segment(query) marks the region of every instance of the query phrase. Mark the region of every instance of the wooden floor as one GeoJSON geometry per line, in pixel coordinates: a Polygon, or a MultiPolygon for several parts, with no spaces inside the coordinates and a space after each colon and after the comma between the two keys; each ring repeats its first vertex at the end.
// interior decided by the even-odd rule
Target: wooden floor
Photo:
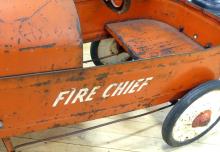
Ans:
{"type": "MultiPolygon", "coordinates": [[[[148,152],[196,152],[194,151],[203,152],[219,152],[220,138],[220,124],[213,129],[210,133],[195,143],[184,147],[178,148],[172,148],[166,145],[163,141],[161,137],[161,128],[163,121],[170,109],[166,109],[166,110],[142,117],[127,121],[122,122],[104,127],[80,134],[73,136],[63,138],[52,141],[45,143],[37,144],[21,148],[16,151],[23,152],[148,152]]],[[[145,109],[137,111],[128,113],[110,117],[88,122],[72,126],[62,127],[41,132],[29,134],[13,138],[13,144],[15,145],[23,143],[29,141],[31,141],[54,135],[70,132],[95,125],[125,117],[143,113],[152,109],[145,109]]],[[[0,145],[0,152],[4,152],[4,150],[0,145]]],[[[88,50],[89,46],[88,44],[84,47],[88,50]]],[[[86,55],[87,60],[88,52],[87,50],[86,55]]]]}

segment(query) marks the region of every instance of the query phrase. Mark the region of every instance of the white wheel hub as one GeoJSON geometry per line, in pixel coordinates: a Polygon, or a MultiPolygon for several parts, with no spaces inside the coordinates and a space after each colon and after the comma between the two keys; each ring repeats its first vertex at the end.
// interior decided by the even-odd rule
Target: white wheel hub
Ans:
{"type": "Polygon", "coordinates": [[[183,142],[187,140],[192,139],[198,136],[209,128],[212,124],[216,122],[216,121],[220,116],[220,90],[214,90],[205,94],[192,103],[181,115],[177,121],[173,129],[173,137],[176,141],[183,142]]]}
{"type": "Polygon", "coordinates": [[[113,39],[112,38],[110,39],[101,40],[98,47],[98,56],[100,60],[103,64],[115,64],[127,61],[130,57],[130,55],[128,53],[124,52],[120,53],[120,50],[118,50],[117,42],[113,39]]]}

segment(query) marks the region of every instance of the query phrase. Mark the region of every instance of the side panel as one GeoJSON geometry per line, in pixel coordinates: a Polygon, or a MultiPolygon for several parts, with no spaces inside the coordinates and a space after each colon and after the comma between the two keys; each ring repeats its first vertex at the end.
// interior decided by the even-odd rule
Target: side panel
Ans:
{"type": "Polygon", "coordinates": [[[195,53],[175,56],[166,57],[114,65],[84,69],[68,70],[64,71],[38,74],[39,75],[28,75],[5,78],[0,79],[0,119],[3,123],[3,128],[0,129],[0,137],[13,136],[29,132],[60,126],[67,125],[118,114],[159,104],[169,101],[173,99],[177,99],[190,89],[208,80],[219,79],[220,67],[220,48],[215,48],[208,51],[203,51],[195,53]]]}
{"type": "Polygon", "coordinates": [[[21,74],[56,70],[72,68],[78,68],[82,66],[82,46],[80,28],[78,17],[73,0],[16,0],[10,1],[0,0],[0,72],[0,76],[16,75],[21,74]]]}

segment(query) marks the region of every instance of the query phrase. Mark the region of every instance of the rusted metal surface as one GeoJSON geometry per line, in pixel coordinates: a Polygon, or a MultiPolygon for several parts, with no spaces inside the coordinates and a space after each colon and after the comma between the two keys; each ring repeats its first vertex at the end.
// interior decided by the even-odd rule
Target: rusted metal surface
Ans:
{"type": "MultiPolygon", "coordinates": [[[[0,104],[0,117],[4,124],[4,128],[0,130],[0,137],[13,136],[28,132],[36,131],[69,124],[73,124],[85,121],[113,115],[130,111],[160,104],[180,97],[188,90],[208,80],[218,79],[220,71],[219,65],[220,57],[220,48],[215,48],[207,51],[203,51],[189,54],[159,58],[134,62],[123,64],[105,66],[86,69],[80,69],[30,75],[19,76],[4,78],[0,79],[0,95],[3,100],[0,104]],[[127,93],[118,95],[118,88],[127,82],[139,82],[139,87],[130,87],[127,93]],[[74,100],[81,89],[89,90],[82,99],[74,100]],[[139,80],[149,78],[148,82],[139,92],[138,90],[143,82],[139,80]],[[71,92],[76,89],[76,93],[71,98],[71,92]],[[94,90],[91,96],[91,90],[94,90]],[[56,98],[59,101],[56,104],[56,98]]],[[[129,86],[123,88],[124,93],[129,86]]]]}
{"type": "Polygon", "coordinates": [[[211,46],[216,46],[220,44],[220,38],[219,40],[220,30],[220,20],[216,17],[206,11],[204,11],[199,7],[193,5],[185,0],[131,0],[131,6],[128,12],[120,15],[113,12],[104,5],[102,1],[98,0],[75,0],[75,2],[81,23],[83,37],[84,41],[92,41],[96,39],[100,39],[104,37],[108,36],[108,34],[105,30],[104,26],[109,23],[123,21],[133,19],[138,19],[143,18],[152,19],[164,22],[178,29],[181,29],[188,37],[193,38],[196,34],[198,37],[196,41],[197,42],[204,46],[211,44],[211,46]]]}
{"type": "Polygon", "coordinates": [[[207,110],[205,111],[200,113],[194,120],[192,124],[193,129],[194,128],[207,126],[211,120],[212,112],[211,110],[207,110]]]}
{"type": "Polygon", "coordinates": [[[0,53],[0,76],[16,75],[21,74],[56,70],[72,68],[78,68],[82,66],[82,44],[80,36],[80,25],[74,3],[72,0],[39,0],[35,1],[25,0],[16,0],[10,1],[0,0],[1,9],[0,14],[0,53]]]}
{"type": "Polygon", "coordinates": [[[134,110],[152,106],[180,98],[185,93],[192,88],[208,80],[219,79],[220,75],[220,48],[216,46],[220,45],[220,20],[211,15],[205,13],[198,8],[195,8],[183,0],[133,0],[129,11],[121,15],[115,13],[108,9],[101,0],[41,0],[37,1],[23,0],[6,1],[0,0],[2,11],[0,11],[0,31],[6,31],[0,33],[2,38],[0,41],[0,95],[1,99],[0,106],[0,120],[4,124],[0,131],[0,137],[3,138],[65,125],[72,124],[118,114],[134,110]],[[80,33],[80,27],[77,14],[75,8],[74,1],[76,5],[80,18],[80,22],[83,32],[84,42],[99,39],[108,35],[105,30],[105,26],[107,23],[137,18],[145,18],[158,20],[166,23],[174,27],[184,33],[191,38],[198,37],[195,41],[204,46],[208,44],[214,48],[203,51],[199,50],[193,51],[188,46],[186,51],[192,53],[174,55],[160,58],[146,59],[140,61],[82,69],[81,67],[82,59],[82,53],[80,33]]]}
{"type": "Polygon", "coordinates": [[[187,53],[194,52],[200,50],[204,50],[204,48],[185,35],[181,32],[174,28],[164,23],[153,20],[141,19],[137,20],[134,20],[123,22],[107,24],[107,29],[111,34],[126,51],[131,54],[132,57],[136,59],[143,59],[155,57],[165,56],[183,53],[187,53]]]}

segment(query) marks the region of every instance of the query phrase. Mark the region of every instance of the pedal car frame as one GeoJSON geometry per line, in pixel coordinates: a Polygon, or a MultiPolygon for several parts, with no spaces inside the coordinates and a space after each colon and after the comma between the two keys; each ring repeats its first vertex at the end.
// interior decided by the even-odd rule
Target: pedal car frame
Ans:
{"type": "MultiPolygon", "coordinates": [[[[202,83],[212,80],[218,80],[220,77],[220,69],[219,65],[220,59],[220,41],[219,37],[220,33],[220,21],[217,17],[186,1],[182,0],[149,0],[145,1],[141,0],[136,0],[131,2],[131,6],[128,12],[119,15],[106,7],[101,0],[67,0],[57,2],[52,0],[32,3],[37,7],[25,12],[25,15],[33,19],[24,18],[19,18],[19,25],[22,25],[23,31],[10,31],[13,24],[13,29],[21,29],[21,26],[17,26],[8,21],[12,18],[17,18],[20,14],[16,15],[1,23],[0,29],[4,30],[8,30],[5,42],[1,39],[1,45],[5,44],[3,49],[13,53],[9,56],[7,51],[1,51],[1,60],[2,64],[0,68],[3,69],[0,73],[0,95],[2,100],[0,103],[0,119],[1,123],[0,134],[0,138],[6,139],[13,136],[71,124],[74,124],[86,121],[114,115],[161,104],[170,101],[174,101],[180,98],[191,89],[202,83]],[[164,22],[176,28],[201,45],[208,49],[191,53],[186,53],[140,60],[118,64],[87,68],[82,68],[82,42],[88,42],[109,37],[109,33],[104,28],[107,23],[117,22],[141,18],[148,18],[164,22]],[[34,41],[35,37],[43,34],[35,31],[27,37],[27,32],[31,31],[30,27],[38,21],[43,21],[41,13],[55,23],[44,24],[43,31],[55,30],[60,31],[52,34],[48,32],[48,36],[44,39],[34,41]],[[60,9],[62,13],[57,18],[61,18],[69,11],[70,13],[60,26],[53,27],[58,23],[52,16],[58,5],[62,5],[60,9]],[[11,34],[16,36],[20,33],[22,36],[17,39],[15,44],[11,38],[11,34]],[[62,8],[68,8],[68,11],[63,11],[62,8]],[[35,61],[26,59],[29,57],[35,61]],[[41,44],[46,38],[47,41],[41,44]],[[11,58],[12,62],[8,63],[11,58]],[[35,59],[31,57],[35,55],[35,59]]],[[[21,1],[17,0],[14,4],[20,6],[21,1]]],[[[31,6],[32,1],[25,1],[31,6]]],[[[10,10],[10,3],[5,8],[10,10]]]]}

